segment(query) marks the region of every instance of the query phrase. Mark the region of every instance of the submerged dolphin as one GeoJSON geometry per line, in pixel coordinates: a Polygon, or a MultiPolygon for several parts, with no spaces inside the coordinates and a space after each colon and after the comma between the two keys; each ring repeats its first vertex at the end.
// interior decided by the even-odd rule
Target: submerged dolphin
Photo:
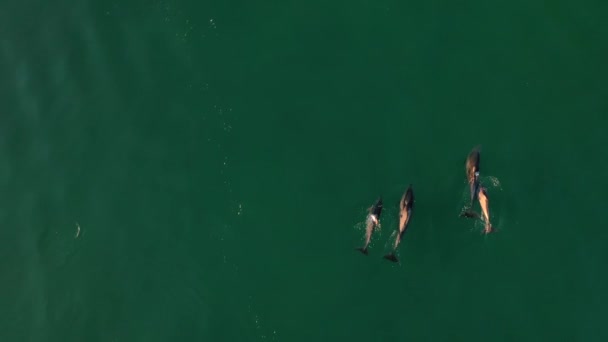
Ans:
{"type": "Polygon", "coordinates": [[[395,252],[404,234],[408,227],[411,216],[414,203],[414,195],[411,183],[403,195],[400,201],[399,205],[400,209],[399,222],[399,232],[396,238],[395,243],[393,249],[391,253],[384,256],[384,258],[394,262],[398,262],[395,252]]]}
{"type": "Polygon", "coordinates": [[[373,232],[380,224],[379,222],[383,204],[381,196],[373,206],[368,209],[368,213],[366,225],[366,241],[364,246],[356,249],[363,253],[363,254],[367,255],[368,253],[367,249],[371,240],[371,236],[373,232]]]}
{"type": "Polygon", "coordinates": [[[477,195],[479,188],[479,171],[480,155],[479,146],[476,146],[468,155],[466,161],[466,174],[469,185],[470,190],[470,194],[471,208],[477,195]]]}
{"type": "Polygon", "coordinates": [[[460,217],[473,218],[480,218],[479,214],[471,210],[463,210],[463,211],[460,215],[460,217]]]}

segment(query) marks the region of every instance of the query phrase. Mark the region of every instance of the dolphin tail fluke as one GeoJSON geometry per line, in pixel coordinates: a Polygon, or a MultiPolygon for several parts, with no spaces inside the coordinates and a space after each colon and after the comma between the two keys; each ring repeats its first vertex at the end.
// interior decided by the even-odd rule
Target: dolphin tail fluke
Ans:
{"type": "Polygon", "coordinates": [[[360,247],[355,249],[357,250],[364,254],[364,255],[368,255],[368,252],[367,247],[360,247]]]}
{"type": "Polygon", "coordinates": [[[384,256],[384,258],[391,261],[396,263],[397,262],[398,262],[397,256],[396,258],[394,251],[393,253],[388,254],[384,256]]]}
{"type": "Polygon", "coordinates": [[[490,223],[486,223],[484,231],[485,234],[489,234],[493,232],[494,232],[494,230],[491,224],[490,223]]]}

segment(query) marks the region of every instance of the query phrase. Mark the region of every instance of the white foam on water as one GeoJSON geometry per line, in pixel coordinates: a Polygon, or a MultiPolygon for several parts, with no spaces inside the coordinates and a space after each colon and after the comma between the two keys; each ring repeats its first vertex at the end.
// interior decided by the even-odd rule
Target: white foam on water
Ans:
{"type": "Polygon", "coordinates": [[[250,302],[248,306],[248,311],[251,316],[255,326],[256,333],[260,339],[264,340],[268,339],[272,341],[277,341],[277,333],[276,329],[266,328],[263,326],[262,319],[259,314],[255,312],[252,308],[252,296],[249,296],[249,300],[250,302]],[[266,333],[272,330],[272,333],[266,333]]]}
{"type": "Polygon", "coordinates": [[[492,176],[491,176],[484,177],[484,183],[488,183],[491,184],[492,188],[498,189],[502,191],[503,189],[501,183],[497,177],[492,176]]]}

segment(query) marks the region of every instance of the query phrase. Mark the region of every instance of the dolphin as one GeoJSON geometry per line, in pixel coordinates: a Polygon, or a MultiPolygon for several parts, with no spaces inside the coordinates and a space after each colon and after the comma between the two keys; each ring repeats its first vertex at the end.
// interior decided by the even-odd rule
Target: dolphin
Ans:
{"type": "Polygon", "coordinates": [[[411,183],[404,193],[399,203],[400,210],[399,219],[399,232],[396,238],[393,248],[392,252],[384,256],[384,258],[394,262],[398,262],[395,252],[402,238],[408,227],[409,222],[412,214],[412,210],[414,205],[414,195],[411,183]]]}
{"type": "Polygon", "coordinates": [[[479,170],[480,156],[480,147],[476,146],[468,155],[466,161],[466,174],[470,189],[470,202],[472,207],[474,201],[477,195],[479,188],[479,176],[480,168],[479,170]]]}
{"type": "Polygon", "coordinates": [[[482,210],[482,218],[485,223],[484,233],[487,234],[491,233],[493,231],[492,226],[490,222],[489,206],[489,202],[486,189],[482,187],[479,192],[479,195],[478,195],[480,206],[482,210]]]}
{"type": "Polygon", "coordinates": [[[356,249],[362,252],[363,254],[368,255],[368,247],[371,240],[371,236],[373,232],[376,228],[380,226],[380,222],[379,222],[383,204],[382,197],[379,197],[374,205],[368,209],[368,215],[366,221],[366,241],[364,246],[356,249]]]}

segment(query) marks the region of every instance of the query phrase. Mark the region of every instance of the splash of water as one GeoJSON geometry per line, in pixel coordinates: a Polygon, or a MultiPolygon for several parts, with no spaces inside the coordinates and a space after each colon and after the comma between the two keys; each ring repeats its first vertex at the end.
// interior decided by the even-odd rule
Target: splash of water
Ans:
{"type": "Polygon", "coordinates": [[[502,191],[503,189],[501,183],[497,177],[492,176],[488,176],[484,178],[484,183],[487,181],[492,187],[493,188],[497,188],[502,191]]]}

